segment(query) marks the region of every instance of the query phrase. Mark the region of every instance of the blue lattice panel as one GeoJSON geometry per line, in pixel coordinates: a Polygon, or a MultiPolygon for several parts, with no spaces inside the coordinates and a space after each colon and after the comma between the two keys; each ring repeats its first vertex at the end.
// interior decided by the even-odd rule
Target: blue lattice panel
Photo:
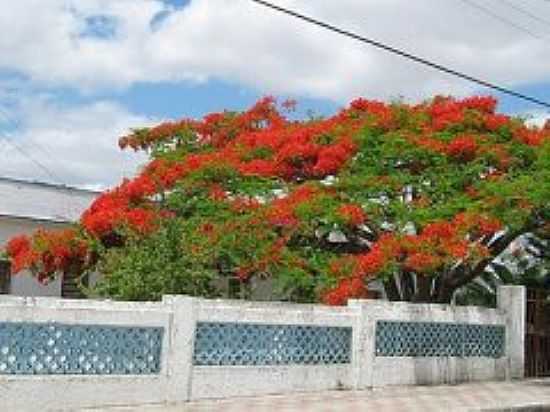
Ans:
{"type": "Polygon", "coordinates": [[[351,345],[352,331],[351,327],[334,327],[295,325],[271,325],[244,323],[199,322],[196,327],[194,351],[194,364],[211,366],[232,365],[314,365],[345,364],[351,362],[351,345]]]}
{"type": "Polygon", "coordinates": [[[446,356],[461,357],[484,357],[499,358],[504,355],[505,343],[505,327],[500,325],[463,324],[459,323],[426,322],[376,321],[376,336],[375,347],[377,356],[412,357],[442,357],[446,356]]]}
{"type": "Polygon", "coordinates": [[[54,374],[117,375],[140,374],[155,374],[160,372],[162,342],[164,329],[159,327],[128,327],[93,325],[75,325],[52,323],[0,323],[0,374],[43,375],[54,374]]]}

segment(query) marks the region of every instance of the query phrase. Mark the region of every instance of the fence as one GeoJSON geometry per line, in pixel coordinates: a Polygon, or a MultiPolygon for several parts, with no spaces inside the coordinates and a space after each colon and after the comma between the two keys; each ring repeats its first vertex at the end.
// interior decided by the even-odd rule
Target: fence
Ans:
{"type": "Polygon", "coordinates": [[[383,385],[454,383],[462,381],[507,379],[523,377],[523,355],[525,291],[520,287],[501,287],[498,309],[424,304],[393,303],[381,301],[353,301],[346,307],[199,299],[179,296],[167,296],[159,303],[136,303],[97,301],[79,301],[44,298],[0,297],[0,404],[7,410],[31,410],[173,402],[210,398],[349,388],[360,389],[383,385]]]}

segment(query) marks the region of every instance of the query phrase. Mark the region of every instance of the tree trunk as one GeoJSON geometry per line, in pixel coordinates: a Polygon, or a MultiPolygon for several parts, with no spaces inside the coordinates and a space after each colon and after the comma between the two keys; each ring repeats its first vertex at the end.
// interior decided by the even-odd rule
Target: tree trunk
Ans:
{"type": "Polygon", "coordinates": [[[432,278],[428,276],[418,275],[416,277],[416,291],[413,297],[412,301],[417,302],[431,302],[431,294],[432,278]]]}
{"type": "Polygon", "coordinates": [[[11,268],[10,261],[6,260],[0,260],[0,294],[10,294],[11,274],[11,268]]]}
{"type": "Polygon", "coordinates": [[[395,279],[388,279],[383,282],[385,292],[389,301],[407,301],[419,303],[450,303],[457,288],[447,281],[449,274],[443,274],[435,278],[427,276],[416,276],[416,282],[413,273],[406,272],[399,275],[399,288],[395,279]]]}
{"type": "Polygon", "coordinates": [[[387,279],[383,281],[384,290],[388,300],[393,301],[400,301],[401,299],[397,285],[394,277],[393,276],[389,279],[387,279]]]}
{"type": "Polygon", "coordinates": [[[487,241],[485,243],[491,252],[491,256],[480,261],[473,267],[462,264],[455,267],[450,271],[441,273],[436,277],[432,278],[420,275],[414,275],[409,272],[404,272],[400,273],[396,280],[391,279],[384,281],[385,292],[389,300],[400,300],[404,301],[448,304],[452,301],[455,291],[469,283],[479,276],[483,274],[492,261],[502,253],[508,246],[512,242],[520,236],[533,230],[537,225],[530,223],[524,227],[512,232],[506,232],[501,236],[492,242],[487,241]]]}
{"type": "Polygon", "coordinates": [[[82,299],[86,297],[82,290],[81,286],[88,286],[88,278],[86,275],[82,277],[80,264],[74,264],[66,271],[63,274],[61,282],[61,295],[63,298],[78,299],[82,299]]]}
{"type": "Polygon", "coordinates": [[[413,274],[409,272],[405,271],[400,274],[399,277],[400,281],[401,293],[402,300],[407,301],[413,301],[415,294],[415,284],[413,274]]]}

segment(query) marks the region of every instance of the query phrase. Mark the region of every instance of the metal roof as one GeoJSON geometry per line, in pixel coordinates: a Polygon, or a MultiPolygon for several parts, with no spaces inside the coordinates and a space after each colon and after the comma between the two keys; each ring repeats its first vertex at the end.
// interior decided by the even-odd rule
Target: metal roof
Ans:
{"type": "Polygon", "coordinates": [[[57,222],[72,222],[78,220],[83,211],[87,209],[100,192],[67,186],[41,182],[27,181],[4,177],[0,177],[0,216],[57,222]]]}

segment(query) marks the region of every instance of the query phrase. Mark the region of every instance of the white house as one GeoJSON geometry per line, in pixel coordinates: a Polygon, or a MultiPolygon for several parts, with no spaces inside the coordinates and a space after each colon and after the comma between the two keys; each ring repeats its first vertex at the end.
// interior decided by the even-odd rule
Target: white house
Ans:
{"type": "MultiPolygon", "coordinates": [[[[0,177],[0,249],[13,236],[19,234],[29,234],[40,228],[50,229],[66,227],[79,219],[80,215],[91,203],[98,196],[99,192],[46,183],[19,180],[10,178],[0,177]]],[[[23,272],[12,277],[9,288],[9,293],[22,296],[62,296],[61,283],[58,279],[47,285],[42,285],[28,273],[23,272]]]]}

